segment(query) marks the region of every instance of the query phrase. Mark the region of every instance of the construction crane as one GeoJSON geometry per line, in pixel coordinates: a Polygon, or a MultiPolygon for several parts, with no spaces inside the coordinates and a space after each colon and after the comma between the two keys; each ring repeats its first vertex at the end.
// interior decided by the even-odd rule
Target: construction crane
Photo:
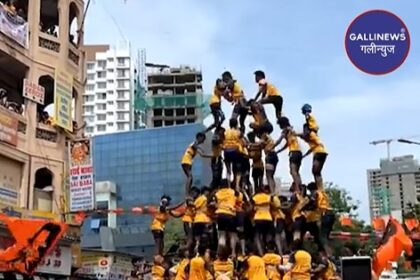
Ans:
{"type": "Polygon", "coordinates": [[[369,144],[373,145],[386,144],[387,146],[387,159],[390,160],[390,144],[393,142],[398,142],[408,144],[415,144],[420,145],[420,142],[417,142],[409,140],[407,139],[418,138],[420,135],[416,135],[414,136],[406,137],[395,139],[387,139],[371,141],[369,144]]]}

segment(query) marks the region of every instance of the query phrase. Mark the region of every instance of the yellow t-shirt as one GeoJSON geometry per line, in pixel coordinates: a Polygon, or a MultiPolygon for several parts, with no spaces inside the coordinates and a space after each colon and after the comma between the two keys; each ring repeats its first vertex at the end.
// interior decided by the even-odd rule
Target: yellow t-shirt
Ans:
{"type": "Polygon", "coordinates": [[[162,231],[164,230],[166,221],[169,219],[169,213],[165,211],[166,212],[161,212],[159,211],[154,217],[152,221],[151,228],[151,230],[157,230],[162,231]]]}
{"type": "Polygon", "coordinates": [[[280,96],[280,92],[279,91],[273,84],[269,83],[264,79],[262,79],[258,82],[259,86],[266,86],[266,96],[280,96]]]}
{"type": "Polygon", "coordinates": [[[239,129],[227,129],[225,132],[225,138],[223,144],[223,148],[226,150],[236,150],[240,151],[242,149],[242,145],[243,145],[241,137],[241,133],[239,129]]]}
{"type": "Polygon", "coordinates": [[[208,201],[206,196],[205,195],[201,195],[194,201],[195,209],[194,223],[209,223],[212,221],[211,220],[208,215],[207,202],[208,201]]]}
{"type": "Polygon", "coordinates": [[[253,168],[258,168],[263,169],[264,167],[264,165],[262,159],[262,148],[260,144],[252,143],[248,146],[248,152],[249,156],[253,161],[253,168]]]}
{"type": "Polygon", "coordinates": [[[331,210],[331,208],[328,195],[327,194],[324,190],[322,191],[318,190],[317,193],[317,202],[318,208],[322,211],[320,212],[325,213],[327,210],[331,210]]]}
{"type": "Polygon", "coordinates": [[[215,88],[214,88],[212,96],[210,98],[209,104],[211,105],[215,104],[219,104],[221,103],[221,99],[222,93],[215,85],[215,88]]]}
{"type": "Polygon", "coordinates": [[[307,123],[309,129],[316,132],[320,129],[319,128],[317,122],[312,113],[309,113],[305,115],[306,119],[306,123],[307,123]]]}
{"type": "Polygon", "coordinates": [[[325,147],[322,143],[319,137],[314,131],[310,132],[308,137],[306,140],[306,141],[312,150],[313,154],[319,153],[323,153],[327,154],[326,148],[325,147]]]}
{"type": "Polygon", "coordinates": [[[191,206],[186,206],[186,209],[182,217],[182,221],[185,223],[192,223],[194,218],[194,208],[191,206]]]}
{"type": "Polygon", "coordinates": [[[242,90],[238,82],[234,82],[233,89],[231,91],[231,95],[234,102],[238,102],[244,95],[242,90]]]}
{"type": "Polygon", "coordinates": [[[222,150],[223,150],[223,146],[222,144],[218,144],[216,145],[212,145],[212,149],[213,157],[217,158],[217,157],[221,156],[222,150]]]}
{"type": "Polygon", "coordinates": [[[264,143],[264,151],[266,155],[269,153],[274,151],[274,146],[275,142],[268,134],[264,134],[262,138],[262,139],[264,143]]]}
{"type": "Polygon", "coordinates": [[[234,190],[229,188],[221,188],[223,189],[219,189],[216,193],[215,196],[217,200],[216,210],[216,214],[223,214],[233,216],[236,214],[235,207],[236,199],[234,190]]]}
{"type": "Polygon", "coordinates": [[[261,257],[257,256],[252,256],[247,259],[247,262],[248,268],[246,272],[248,280],[269,280],[267,277],[265,269],[265,265],[264,261],[261,257]]]}
{"type": "Polygon", "coordinates": [[[253,197],[255,212],[254,217],[254,221],[272,221],[272,217],[270,211],[271,196],[267,194],[263,193],[259,193],[253,196],[253,197]]]}
{"type": "Polygon", "coordinates": [[[321,275],[321,279],[324,280],[330,280],[335,279],[336,274],[336,270],[335,266],[332,262],[328,260],[328,265],[326,269],[321,275]]]}
{"type": "Polygon", "coordinates": [[[239,193],[237,193],[235,200],[235,211],[236,213],[241,212],[243,212],[244,211],[243,206],[244,202],[243,195],[240,191],[239,193]]]}
{"type": "Polygon", "coordinates": [[[289,152],[292,152],[301,151],[301,149],[299,144],[298,139],[295,133],[292,129],[287,129],[285,132],[285,137],[286,139],[289,152]]]}
{"type": "Polygon", "coordinates": [[[271,206],[271,214],[273,219],[276,220],[281,219],[285,219],[285,215],[282,210],[281,207],[281,202],[278,196],[274,195],[273,197],[272,195],[271,206]]]}
{"type": "Polygon", "coordinates": [[[185,270],[186,266],[189,264],[189,260],[187,259],[183,259],[179,264],[175,279],[176,280],[187,280],[187,276],[185,270]]]}
{"type": "Polygon", "coordinates": [[[153,280],[164,280],[165,268],[159,265],[153,265],[152,268],[152,272],[151,270],[153,280]]]}
{"type": "Polygon", "coordinates": [[[187,279],[192,280],[206,280],[207,278],[207,272],[205,268],[205,262],[203,258],[199,256],[192,259],[191,259],[190,263],[189,278],[187,279]]]}
{"type": "Polygon", "coordinates": [[[277,268],[282,263],[282,259],[280,255],[272,253],[266,253],[263,257],[263,259],[265,263],[266,268],[266,272],[268,279],[273,280],[281,280],[281,276],[277,268]]]}
{"type": "Polygon", "coordinates": [[[293,221],[295,221],[295,220],[303,215],[303,213],[301,209],[304,202],[304,198],[303,197],[300,193],[296,193],[294,194],[297,201],[293,207],[291,211],[291,216],[293,221]]]}
{"type": "Polygon", "coordinates": [[[311,274],[311,255],[307,252],[303,250],[297,250],[291,257],[289,261],[293,264],[291,269],[291,273],[292,279],[301,280],[310,280],[311,274]]]}
{"type": "Polygon", "coordinates": [[[197,152],[197,148],[194,143],[191,143],[187,148],[182,158],[181,163],[183,164],[192,165],[194,157],[195,157],[197,152]]]}
{"type": "Polygon", "coordinates": [[[234,265],[232,261],[231,260],[223,261],[219,260],[215,260],[213,263],[215,278],[215,280],[223,280],[227,279],[232,280],[234,279],[234,265]]]}

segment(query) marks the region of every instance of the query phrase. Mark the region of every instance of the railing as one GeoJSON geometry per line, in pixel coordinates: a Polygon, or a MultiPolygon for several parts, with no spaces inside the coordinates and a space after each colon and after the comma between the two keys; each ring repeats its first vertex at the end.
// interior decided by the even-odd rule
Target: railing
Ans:
{"type": "Polygon", "coordinates": [[[53,131],[46,129],[38,127],[36,129],[36,138],[54,143],[57,143],[58,141],[58,133],[55,131],[53,131]]]}
{"type": "Polygon", "coordinates": [[[39,40],[39,47],[52,51],[58,53],[60,52],[60,43],[58,42],[58,38],[55,37],[44,33],[40,33],[39,40]]]}
{"type": "Polygon", "coordinates": [[[68,54],[68,59],[70,59],[74,64],[79,65],[79,56],[77,48],[76,48],[71,44],[69,45],[68,54]]]}

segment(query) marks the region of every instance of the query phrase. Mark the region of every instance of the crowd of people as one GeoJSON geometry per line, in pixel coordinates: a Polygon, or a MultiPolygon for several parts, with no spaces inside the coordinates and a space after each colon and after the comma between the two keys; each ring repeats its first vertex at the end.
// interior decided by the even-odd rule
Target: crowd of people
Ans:
{"type": "Polygon", "coordinates": [[[187,147],[181,162],[186,179],[185,188],[185,201],[171,207],[171,198],[165,195],[161,198],[159,210],[154,216],[151,227],[156,246],[152,271],[153,279],[198,280],[214,279],[219,280],[236,279],[263,280],[267,279],[302,280],[316,279],[328,280],[337,279],[334,265],[329,259],[328,238],[335,220],[335,216],[330,207],[328,197],[323,187],[322,170],[328,154],[318,134],[319,129],[310,105],[305,103],[302,108],[304,122],[302,131],[296,131],[282,111],[283,99],[277,88],[267,81],[263,71],[255,71],[255,81],[258,85],[258,92],[254,98],[247,100],[242,89],[230,72],[225,72],[216,81],[213,94],[210,100],[210,108],[215,122],[204,131],[196,134],[195,141],[187,147]],[[163,255],[165,223],[171,215],[183,220],[186,242],[180,249],[180,261],[174,267],[165,267],[163,255]],[[290,172],[293,182],[290,188],[291,196],[283,196],[275,193],[276,185],[274,177],[279,159],[278,154],[288,150],[290,172]],[[196,155],[211,159],[212,181],[210,186],[197,187],[193,186],[192,164],[196,155]],[[313,153],[312,167],[313,181],[305,184],[301,181],[300,170],[302,160],[313,153]],[[275,108],[276,124],[280,126],[281,134],[277,139],[273,137],[274,126],[264,109],[269,103],[275,108]],[[309,232],[317,248],[317,254],[312,256],[303,248],[303,241],[309,232]],[[225,116],[221,106],[224,99],[233,105],[233,111],[228,123],[228,129],[223,127],[225,116]],[[201,148],[209,131],[213,131],[211,141],[212,150],[209,154],[201,148]],[[303,153],[300,139],[308,145],[308,149],[303,153]],[[252,118],[248,130],[244,122],[248,117],[252,118]],[[181,213],[175,210],[183,205],[185,210],[181,213]]]}

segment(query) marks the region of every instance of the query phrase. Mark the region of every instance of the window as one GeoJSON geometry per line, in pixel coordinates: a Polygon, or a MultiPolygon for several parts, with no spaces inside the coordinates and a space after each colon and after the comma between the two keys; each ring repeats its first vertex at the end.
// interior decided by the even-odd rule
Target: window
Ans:
{"type": "Polygon", "coordinates": [[[114,103],[114,101],[108,101],[107,104],[109,105],[113,105],[114,103]]]}
{"type": "Polygon", "coordinates": [[[108,62],[113,62],[114,60],[114,58],[110,57],[109,59],[108,57],[108,62]]]}
{"type": "Polygon", "coordinates": [[[123,58],[117,58],[117,62],[119,66],[124,66],[125,64],[125,59],[123,58]]]}
{"type": "Polygon", "coordinates": [[[94,80],[95,78],[95,74],[88,74],[87,76],[87,80],[94,80]]]}
{"type": "Polygon", "coordinates": [[[88,113],[93,112],[93,108],[94,110],[93,106],[86,106],[85,108],[85,112],[90,112],[88,113]]]}
{"type": "Polygon", "coordinates": [[[114,92],[112,90],[108,90],[107,93],[109,95],[113,95],[114,92]]]}
{"type": "Polygon", "coordinates": [[[110,84],[114,84],[114,80],[110,79],[112,80],[108,80],[109,85],[110,84]]]}
{"type": "Polygon", "coordinates": [[[93,133],[93,127],[86,127],[85,130],[87,133],[93,133]]]}
{"type": "Polygon", "coordinates": [[[109,127],[112,127],[113,125],[113,123],[107,123],[108,128],[109,127]]]}
{"type": "Polygon", "coordinates": [[[117,124],[117,130],[124,130],[124,124],[117,124]]]}
{"type": "Polygon", "coordinates": [[[87,65],[87,69],[90,70],[94,68],[94,63],[88,63],[87,65]]]}
{"type": "Polygon", "coordinates": [[[125,86],[125,82],[123,81],[118,81],[117,83],[117,87],[120,88],[124,88],[125,86]]]}
{"type": "Polygon", "coordinates": [[[106,104],[98,104],[96,105],[98,110],[106,110],[106,104]]]}
{"type": "Polygon", "coordinates": [[[125,107],[125,106],[124,102],[117,102],[117,109],[124,109],[125,107]]]}
{"type": "Polygon", "coordinates": [[[105,131],[106,131],[106,125],[98,125],[97,127],[97,131],[102,131],[100,132],[105,131]]]}
{"type": "Polygon", "coordinates": [[[107,67],[106,66],[106,61],[105,60],[102,60],[98,61],[98,67],[103,68],[107,67]]]}
{"type": "Polygon", "coordinates": [[[94,89],[94,85],[90,84],[87,84],[85,88],[87,92],[88,91],[93,91],[94,89]]]}
{"type": "Polygon", "coordinates": [[[193,108],[187,108],[187,115],[194,115],[195,113],[195,109],[193,108]]]}
{"type": "Polygon", "coordinates": [[[110,73],[113,73],[114,71],[114,69],[110,68],[112,69],[108,69],[109,74],[110,73]]]}
{"type": "Polygon", "coordinates": [[[172,109],[166,109],[164,110],[165,116],[173,116],[174,114],[174,110],[172,109]]]}
{"type": "Polygon", "coordinates": [[[162,124],[162,120],[155,120],[154,123],[154,127],[161,127],[163,123],[162,124]]]}
{"type": "Polygon", "coordinates": [[[117,77],[121,78],[126,76],[126,70],[117,70],[117,77]]]}
{"type": "Polygon", "coordinates": [[[108,117],[109,116],[113,116],[114,113],[112,112],[107,112],[108,117]]]}
{"type": "Polygon", "coordinates": [[[98,114],[97,117],[98,122],[99,121],[103,121],[106,120],[106,115],[104,114],[98,114]]]}
{"type": "Polygon", "coordinates": [[[125,114],[123,113],[117,113],[117,119],[120,120],[124,120],[125,118],[125,114]]]}
{"type": "Polygon", "coordinates": [[[94,122],[94,117],[92,116],[88,116],[90,117],[84,117],[84,121],[87,122],[94,122]]]}
{"type": "Polygon", "coordinates": [[[105,100],[106,98],[106,93],[99,93],[96,95],[98,100],[105,100]]]}
{"type": "Polygon", "coordinates": [[[94,100],[94,96],[83,96],[84,103],[85,102],[93,102],[94,100]]]}
{"type": "Polygon", "coordinates": [[[125,97],[124,91],[117,91],[118,97],[118,98],[122,99],[126,98],[125,97]]]}
{"type": "Polygon", "coordinates": [[[105,89],[106,87],[106,83],[104,82],[101,82],[97,83],[98,90],[99,89],[105,89]]]}

